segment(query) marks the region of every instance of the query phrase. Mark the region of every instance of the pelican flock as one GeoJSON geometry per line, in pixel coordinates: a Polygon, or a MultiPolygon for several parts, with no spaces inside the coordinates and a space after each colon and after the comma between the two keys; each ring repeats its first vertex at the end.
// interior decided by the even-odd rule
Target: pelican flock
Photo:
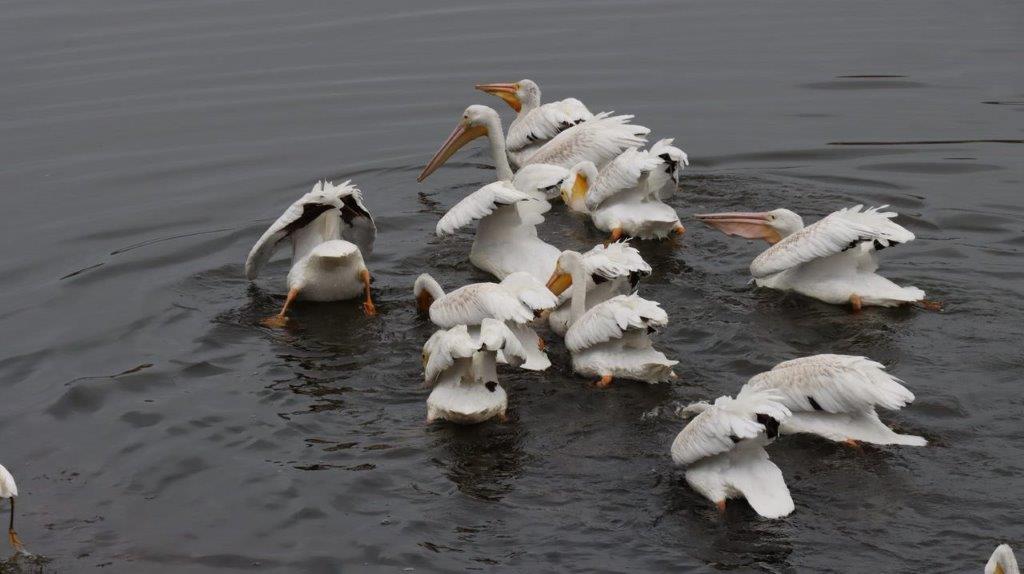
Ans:
{"type": "MultiPolygon", "coordinates": [[[[655,272],[631,241],[660,241],[680,236],[686,231],[672,203],[690,158],[671,138],[661,138],[644,150],[651,129],[632,123],[633,116],[593,113],[575,97],[542,104],[540,87],[528,78],[517,82],[481,84],[475,88],[504,100],[517,114],[505,135],[498,112],[484,105],[470,105],[416,180],[422,182],[471,140],[486,138],[496,178],[454,203],[436,224],[435,234],[443,238],[476,227],[468,261],[496,280],[462,285],[448,292],[426,271],[412,283],[416,307],[436,329],[421,348],[428,421],[473,424],[508,419],[508,394],[499,382],[499,365],[538,372],[553,368],[569,369],[602,389],[621,379],[653,384],[677,381],[678,360],[655,348],[652,334],[670,327],[670,314],[657,302],[640,296],[641,281],[655,272]],[[551,245],[537,234],[556,200],[607,235],[607,241],[594,245],[551,245]],[[553,365],[543,331],[563,340],[570,364],[553,365]]],[[[768,447],[790,434],[805,434],[860,449],[861,445],[925,447],[924,437],[899,432],[883,421],[877,410],[896,411],[910,405],[916,396],[881,364],[863,356],[820,354],[788,359],[750,378],[733,396],[721,396],[712,403],[698,400],[679,410],[688,419],[667,450],[673,463],[685,467],[685,482],[724,513],[728,499],[745,499],[755,513],[772,520],[797,510],[782,470],[769,458],[768,447]]],[[[877,274],[879,251],[915,240],[915,234],[894,221],[897,213],[860,205],[840,209],[805,227],[803,218],[790,210],[702,214],[695,218],[729,235],[768,242],[769,247],[749,264],[756,286],[793,292],[834,305],[895,307],[909,304],[940,311],[917,287],[901,286],[877,274]]],[[[280,312],[260,322],[269,328],[290,326],[289,311],[300,301],[340,301],[359,298],[365,315],[376,316],[369,266],[378,229],[359,188],[350,182],[319,181],[272,223],[252,247],[245,262],[245,277],[255,280],[284,240],[291,241],[291,262],[280,312]]],[[[0,497],[10,503],[9,543],[20,553],[25,549],[14,528],[17,486],[8,470],[0,465],[0,497]]],[[[1019,572],[1013,553],[1006,544],[997,547],[984,572],[1010,574],[1019,572]]]]}

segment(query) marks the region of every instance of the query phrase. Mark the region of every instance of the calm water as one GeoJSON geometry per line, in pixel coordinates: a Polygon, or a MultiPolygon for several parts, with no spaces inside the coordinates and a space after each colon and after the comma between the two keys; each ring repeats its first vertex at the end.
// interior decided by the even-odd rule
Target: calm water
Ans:
{"type": "MultiPolygon", "coordinates": [[[[5,219],[0,267],[0,459],[21,482],[19,529],[30,549],[51,559],[46,571],[167,572],[436,572],[491,571],[979,572],[997,541],[1024,546],[1024,443],[1022,381],[1024,206],[1024,7],[1018,2],[656,2],[347,2],[22,0],[0,6],[0,191],[5,219]],[[507,374],[512,423],[464,428],[427,426],[418,349],[433,330],[414,315],[410,289],[415,275],[428,269],[448,288],[487,278],[466,262],[471,235],[438,241],[431,230],[447,207],[494,176],[484,153],[465,153],[419,186],[414,178],[468,103],[503,104],[471,87],[474,82],[537,79],[549,99],[577,95],[594,109],[633,113],[659,137],[674,136],[694,161],[674,202],[689,230],[680,246],[641,245],[656,271],[641,292],[663,304],[673,321],[658,344],[680,363],[681,382],[663,387],[624,383],[602,392],[573,376],[561,348],[550,372],[507,374]],[[760,520],[745,504],[734,504],[724,519],[686,485],[667,452],[682,423],[670,414],[681,403],[734,393],[747,377],[782,360],[820,352],[864,354],[887,364],[919,396],[914,406],[884,418],[931,441],[931,447],[852,450],[810,438],[786,439],[771,448],[798,505],[793,516],[774,522],[760,520]],[[919,240],[884,254],[883,273],[947,303],[945,312],[874,310],[860,314],[748,286],[747,263],[762,248],[701,227],[689,214],[714,210],[790,208],[810,219],[856,202],[893,205],[919,240]],[[287,262],[279,261],[253,286],[241,277],[247,249],[280,211],[322,177],[357,181],[381,228],[371,266],[382,316],[367,320],[354,302],[299,306],[294,330],[274,332],[257,325],[281,303],[287,262]]],[[[600,240],[598,233],[556,207],[541,234],[559,246],[583,249],[600,240]]]]}

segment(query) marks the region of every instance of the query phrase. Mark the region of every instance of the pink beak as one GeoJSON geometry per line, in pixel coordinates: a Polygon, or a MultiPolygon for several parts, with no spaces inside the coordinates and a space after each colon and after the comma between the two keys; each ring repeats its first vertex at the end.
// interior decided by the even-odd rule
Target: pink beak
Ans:
{"type": "Polygon", "coordinates": [[[777,243],[781,238],[778,232],[769,225],[769,212],[729,212],[727,213],[701,214],[695,215],[699,220],[729,235],[733,235],[749,239],[763,239],[772,244],[777,243]]]}

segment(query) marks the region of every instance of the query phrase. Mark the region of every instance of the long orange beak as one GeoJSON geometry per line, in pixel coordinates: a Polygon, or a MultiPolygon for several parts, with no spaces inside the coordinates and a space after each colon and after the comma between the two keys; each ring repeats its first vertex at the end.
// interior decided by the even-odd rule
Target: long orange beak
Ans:
{"type": "Polygon", "coordinates": [[[484,126],[477,126],[467,127],[464,123],[460,122],[453,131],[417,178],[417,182],[421,182],[442,165],[459,149],[472,140],[487,134],[487,128],[484,126]]]}
{"type": "Polygon", "coordinates": [[[769,213],[763,212],[732,212],[730,213],[700,214],[696,215],[699,220],[727,234],[750,239],[763,239],[771,245],[781,240],[781,236],[774,228],[769,225],[769,213]]]}
{"type": "Polygon", "coordinates": [[[560,295],[572,285],[572,277],[570,274],[562,272],[561,270],[556,268],[546,285],[551,292],[556,295],[560,295]]]}
{"type": "Polygon", "coordinates": [[[475,86],[476,89],[496,96],[500,98],[504,101],[517,112],[521,111],[522,105],[521,101],[517,95],[518,85],[514,83],[493,83],[489,84],[479,84],[475,86]]]}

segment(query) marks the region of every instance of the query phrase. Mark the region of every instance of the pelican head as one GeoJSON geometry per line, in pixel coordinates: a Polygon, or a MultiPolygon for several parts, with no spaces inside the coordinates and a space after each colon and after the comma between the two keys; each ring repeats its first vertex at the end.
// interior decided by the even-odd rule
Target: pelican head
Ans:
{"type": "Polygon", "coordinates": [[[585,273],[583,256],[578,252],[566,250],[562,252],[556,262],[556,267],[547,284],[548,289],[555,295],[560,295],[570,287],[573,283],[573,277],[585,273]]]}
{"type": "Polygon", "coordinates": [[[1019,567],[1013,552],[1009,545],[1002,544],[995,549],[984,569],[985,574],[1019,574],[1019,567]]]}
{"type": "Polygon", "coordinates": [[[570,169],[569,176],[562,183],[561,190],[561,197],[563,201],[571,210],[584,213],[588,211],[585,203],[586,195],[596,179],[598,174],[597,168],[593,162],[585,160],[576,164],[570,169]]]}
{"type": "Polygon", "coordinates": [[[517,112],[521,112],[524,107],[529,110],[539,106],[541,94],[539,87],[536,83],[528,79],[524,79],[514,83],[501,83],[479,84],[474,87],[478,90],[499,97],[517,112]]]}
{"type": "Polygon", "coordinates": [[[787,209],[781,208],[766,212],[741,212],[706,214],[702,214],[695,216],[701,221],[724,232],[728,235],[734,235],[750,239],[763,239],[770,244],[774,244],[804,227],[803,220],[799,215],[787,209]]]}
{"type": "Polygon", "coordinates": [[[472,105],[467,107],[455,128],[418,177],[416,181],[421,182],[443,164],[459,149],[474,139],[484,136],[490,136],[493,129],[500,131],[501,122],[498,113],[490,107],[481,105],[472,105]]]}

